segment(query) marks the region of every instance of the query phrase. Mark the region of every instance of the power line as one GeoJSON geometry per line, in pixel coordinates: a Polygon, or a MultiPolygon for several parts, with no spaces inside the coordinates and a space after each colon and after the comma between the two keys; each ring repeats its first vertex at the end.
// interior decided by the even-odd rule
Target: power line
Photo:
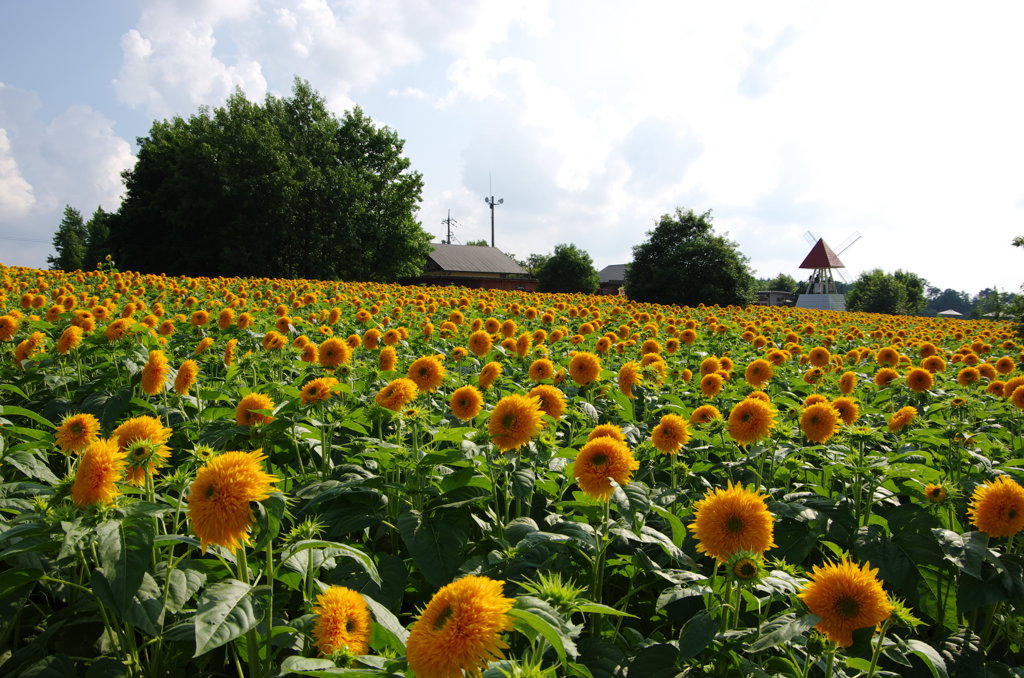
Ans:
{"type": "Polygon", "coordinates": [[[0,236],[0,240],[35,243],[46,243],[50,241],[43,239],[39,239],[19,237],[7,236],[0,236]]]}

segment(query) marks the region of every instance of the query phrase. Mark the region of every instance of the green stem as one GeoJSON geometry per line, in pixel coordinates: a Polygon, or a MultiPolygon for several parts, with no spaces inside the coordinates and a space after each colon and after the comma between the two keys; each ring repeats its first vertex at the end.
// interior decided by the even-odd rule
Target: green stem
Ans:
{"type": "MultiPolygon", "coordinates": [[[[606,541],[610,512],[610,500],[604,500],[602,516],[600,524],[595,532],[595,550],[593,566],[593,574],[591,592],[591,600],[596,603],[601,604],[603,598],[602,594],[605,559],[607,545],[606,541]]],[[[600,635],[602,623],[601,615],[591,615],[592,634],[596,637],[600,635]]]]}
{"type": "MultiPolygon", "coordinates": [[[[254,628],[248,630],[246,634],[247,652],[247,661],[249,668],[249,676],[252,678],[261,675],[256,632],[254,628]]],[[[239,580],[249,585],[251,581],[246,552],[244,546],[239,546],[236,552],[236,562],[239,580]]]]}
{"type": "Polygon", "coordinates": [[[870,665],[867,673],[866,678],[873,678],[876,671],[878,660],[880,656],[883,645],[884,638],[893,618],[891,616],[883,625],[873,651],[870,665]]]}

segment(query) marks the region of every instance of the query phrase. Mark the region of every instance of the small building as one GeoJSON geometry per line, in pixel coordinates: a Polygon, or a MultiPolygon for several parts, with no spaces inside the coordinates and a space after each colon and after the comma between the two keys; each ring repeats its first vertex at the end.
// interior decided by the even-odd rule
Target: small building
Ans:
{"type": "Polygon", "coordinates": [[[446,285],[455,285],[474,288],[535,291],[538,283],[527,271],[508,255],[494,247],[432,243],[432,250],[420,276],[402,280],[403,284],[446,285]]]}
{"type": "Polygon", "coordinates": [[[795,293],[777,290],[763,290],[756,292],[757,298],[755,305],[774,306],[792,306],[796,303],[797,296],[795,293]]]}
{"type": "Polygon", "coordinates": [[[625,275],[627,264],[617,264],[604,267],[599,273],[600,280],[598,294],[607,295],[620,294],[620,289],[624,287],[625,275]]]}

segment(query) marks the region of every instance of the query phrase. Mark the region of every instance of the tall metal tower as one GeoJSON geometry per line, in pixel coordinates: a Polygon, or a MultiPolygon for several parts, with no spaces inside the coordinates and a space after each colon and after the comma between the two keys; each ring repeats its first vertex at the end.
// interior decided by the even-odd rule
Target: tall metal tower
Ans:
{"type": "Polygon", "coordinates": [[[444,220],[440,222],[447,225],[447,238],[443,240],[443,244],[452,244],[452,227],[459,225],[457,221],[452,219],[450,214],[450,210],[449,208],[447,218],[444,220]]]}
{"type": "Polygon", "coordinates": [[[485,202],[489,205],[491,212],[491,246],[494,248],[495,244],[494,210],[495,206],[503,204],[503,198],[495,199],[491,188],[490,175],[489,176],[489,192],[492,194],[488,197],[485,197],[485,202]]]}

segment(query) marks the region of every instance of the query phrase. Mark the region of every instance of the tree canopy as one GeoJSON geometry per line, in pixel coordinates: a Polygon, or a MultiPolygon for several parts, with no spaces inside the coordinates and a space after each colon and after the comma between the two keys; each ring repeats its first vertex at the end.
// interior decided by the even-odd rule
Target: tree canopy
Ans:
{"type": "Polygon", "coordinates": [[[924,293],[927,283],[916,274],[899,270],[891,274],[876,268],[862,273],[852,285],[846,295],[846,303],[848,310],[903,315],[917,315],[923,310],[926,304],[924,293]]]}
{"type": "Polygon", "coordinates": [[[600,282],[599,275],[589,254],[572,244],[557,244],[554,249],[554,253],[543,262],[535,274],[538,281],[538,291],[545,292],[593,293],[598,289],[600,282]]]}
{"type": "Polygon", "coordinates": [[[54,234],[52,242],[56,254],[47,256],[47,262],[53,270],[73,271],[85,268],[85,257],[88,239],[88,231],[81,213],[70,205],[66,205],[61,223],[54,234]]]}
{"type": "Polygon", "coordinates": [[[384,281],[419,274],[429,252],[430,237],[415,218],[422,191],[422,177],[401,154],[405,142],[387,127],[378,128],[358,107],[337,118],[327,110],[324,99],[305,82],[297,79],[290,99],[268,96],[262,105],[248,101],[239,90],[220,108],[202,109],[194,116],[154,122],[148,136],[140,139],[137,165],[124,173],[127,193],[119,211],[108,219],[111,246],[119,264],[140,271],[192,275],[242,275],[384,281]]]}
{"type": "Polygon", "coordinates": [[[633,261],[627,268],[625,283],[627,297],[639,301],[666,304],[695,305],[699,303],[724,305],[748,303],[754,295],[755,280],[748,266],[748,258],[738,251],[738,244],[725,237],[712,233],[711,211],[698,214],[691,210],[676,208],[675,213],[662,215],[653,231],[649,231],[647,240],[633,248],[633,261]]]}

